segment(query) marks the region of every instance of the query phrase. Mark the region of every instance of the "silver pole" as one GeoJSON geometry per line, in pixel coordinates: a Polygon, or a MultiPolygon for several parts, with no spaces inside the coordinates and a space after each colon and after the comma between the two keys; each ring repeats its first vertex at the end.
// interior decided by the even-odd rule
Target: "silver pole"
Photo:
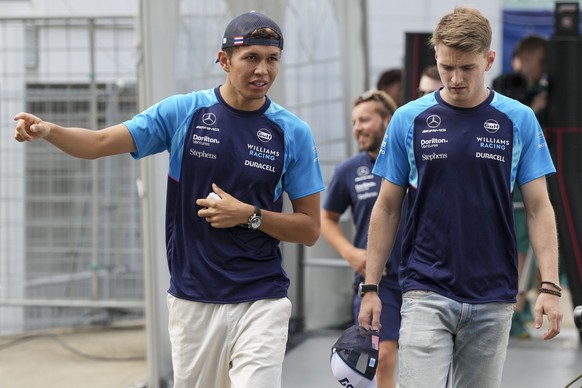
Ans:
{"type": "MultiPolygon", "coordinates": [[[[150,212],[150,204],[152,200],[149,172],[151,168],[151,161],[147,158],[140,161],[140,177],[137,183],[139,196],[141,200],[143,252],[144,258],[144,286],[146,307],[145,312],[146,324],[148,379],[148,386],[159,388],[161,380],[161,370],[156,335],[159,329],[157,316],[158,310],[155,303],[156,287],[154,258],[155,246],[154,241],[156,237],[151,225],[152,214],[150,212]]],[[[138,43],[138,80],[139,110],[144,109],[148,104],[148,98],[150,82],[147,78],[146,61],[147,42],[146,33],[150,14],[147,0],[139,0],[138,43]]]]}
{"type": "MultiPolygon", "coordinates": [[[[91,252],[92,256],[90,268],[93,272],[92,281],[92,299],[95,300],[99,299],[99,278],[98,274],[99,264],[99,210],[100,206],[99,191],[99,159],[92,161],[91,166],[92,188],[92,199],[91,204],[92,222],[91,226],[92,234],[92,247],[91,252]]],[[[98,102],[96,78],[95,57],[95,19],[89,19],[89,39],[90,71],[89,75],[90,79],[90,125],[93,130],[98,130],[98,102]]]]}
{"type": "MultiPolygon", "coordinates": [[[[165,218],[164,211],[165,193],[163,184],[167,178],[168,164],[167,155],[160,154],[144,158],[140,162],[141,172],[138,186],[142,200],[144,261],[144,281],[146,300],[146,334],[148,345],[147,355],[148,359],[148,387],[155,388],[167,385],[172,374],[171,349],[168,331],[168,317],[166,301],[169,276],[164,243],[164,224],[165,218]]],[[[175,93],[175,80],[174,76],[177,28],[179,24],[179,0],[139,0],[139,44],[138,73],[139,99],[140,109],[144,109],[167,96],[175,93]]]]}

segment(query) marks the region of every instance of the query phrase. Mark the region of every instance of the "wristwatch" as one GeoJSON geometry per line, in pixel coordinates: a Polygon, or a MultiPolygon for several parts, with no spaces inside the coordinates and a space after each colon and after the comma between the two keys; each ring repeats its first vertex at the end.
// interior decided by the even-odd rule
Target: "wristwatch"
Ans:
{"type": "Polygon", "coordinates": [[[247,226],[249,229],[256,230],[261,226],[262,222],[261,210],[258,206],[254,206],[254,211],[252,215],[249,218],[247,226]]]}
{"type": "Polygon", "coordinates": [[[379,297],[380,292],[379,287],[377,284],[364,284],[362,281],[359,285],[358,290],[360,297],[363,297],[365,293],[370,292],[375,292],[379,297]]]}

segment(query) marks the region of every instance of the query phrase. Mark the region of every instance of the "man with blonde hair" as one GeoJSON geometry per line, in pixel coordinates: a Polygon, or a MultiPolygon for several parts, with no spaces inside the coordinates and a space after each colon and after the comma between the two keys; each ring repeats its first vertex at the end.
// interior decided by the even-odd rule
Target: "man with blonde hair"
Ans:
{"type": "MultiPolygon", "coordinates": [[[[489,21],[475,8],[459,7],[440,19],[431,37],[438,69],[444,88],[437,92],[411,102],[397,110],[391,121],[373,172],[383,177],[381,190],[372,212],[368,242],[365,286],[371,291],[379,282],[399,224],[402,200],[406,191],[409,203],[405,227],[399,278],[403,294],[399,347],[399,382],[401,387],[446,387],[447,381],[455,387],[500,387],[512,315],[518,287],[517,256],[513,214],[512,192],[516,184],[521,187],[533,248],[538,259],[542,282],[535,309],[535,327],[541,329],[544,314],[549,324],[543,339],[550,339],[559,334],[563,315],[560,306],[561,289],[559,285],[557,236],[554,213],[546,187],[546,176],[556,173],[542,130],[532,110],[519,102],[496,93],[485,86],[485,74],[495,61],[495,52],[490,49],[492,32],[489,21]]],[[[359,316],[359,324],[376,330],[380,328],[381,302],[375,292],[365,292],[359,316]]]]}

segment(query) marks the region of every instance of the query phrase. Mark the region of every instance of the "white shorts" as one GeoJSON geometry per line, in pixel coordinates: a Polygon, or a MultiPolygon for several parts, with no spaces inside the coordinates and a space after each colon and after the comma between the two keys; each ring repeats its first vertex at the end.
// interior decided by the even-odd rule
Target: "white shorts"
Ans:
{"type": "Polygon", "coordinates": [[[172,358],[174,373],[174,388],[276,388],[281,386],[282,366],[288,334],[288,326],[291,313],[291,302],[287,298],[263,300],[234,304],[214,304],[195,302],[177,298],[168,294],[167,298],[169,313],[169,332],[172,345],[172,358]]]}

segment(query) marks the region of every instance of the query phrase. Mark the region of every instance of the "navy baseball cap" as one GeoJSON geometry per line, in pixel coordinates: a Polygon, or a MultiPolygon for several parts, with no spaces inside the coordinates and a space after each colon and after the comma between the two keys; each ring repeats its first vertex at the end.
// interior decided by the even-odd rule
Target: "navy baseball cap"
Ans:
{"type": "Polygon", "coordinates": [[[223,49],[233,47],[255,45],[272,46],[276,46],[283,49],[283,36],[280,27],[271,19],[265,15],[255,11],[251,11],[240,15],[233,19],[227,26],[225,30],[221,48],[223,49]],[[279,35],[279,39],[271,39],[255,38],[251,37],[252,33],[256,30],[262,28],[270,28],[279,35]]]}
{"type": "Polygon", "coordinates": [[[370,331],[360,326],[353,325],[342,333],[332,348],[330,362],[333,375],[343,386],[350,386],[356,388],[376,388],[377,385],[375,376],[378,360],[379,336],[377,332],[370,331]]]}

